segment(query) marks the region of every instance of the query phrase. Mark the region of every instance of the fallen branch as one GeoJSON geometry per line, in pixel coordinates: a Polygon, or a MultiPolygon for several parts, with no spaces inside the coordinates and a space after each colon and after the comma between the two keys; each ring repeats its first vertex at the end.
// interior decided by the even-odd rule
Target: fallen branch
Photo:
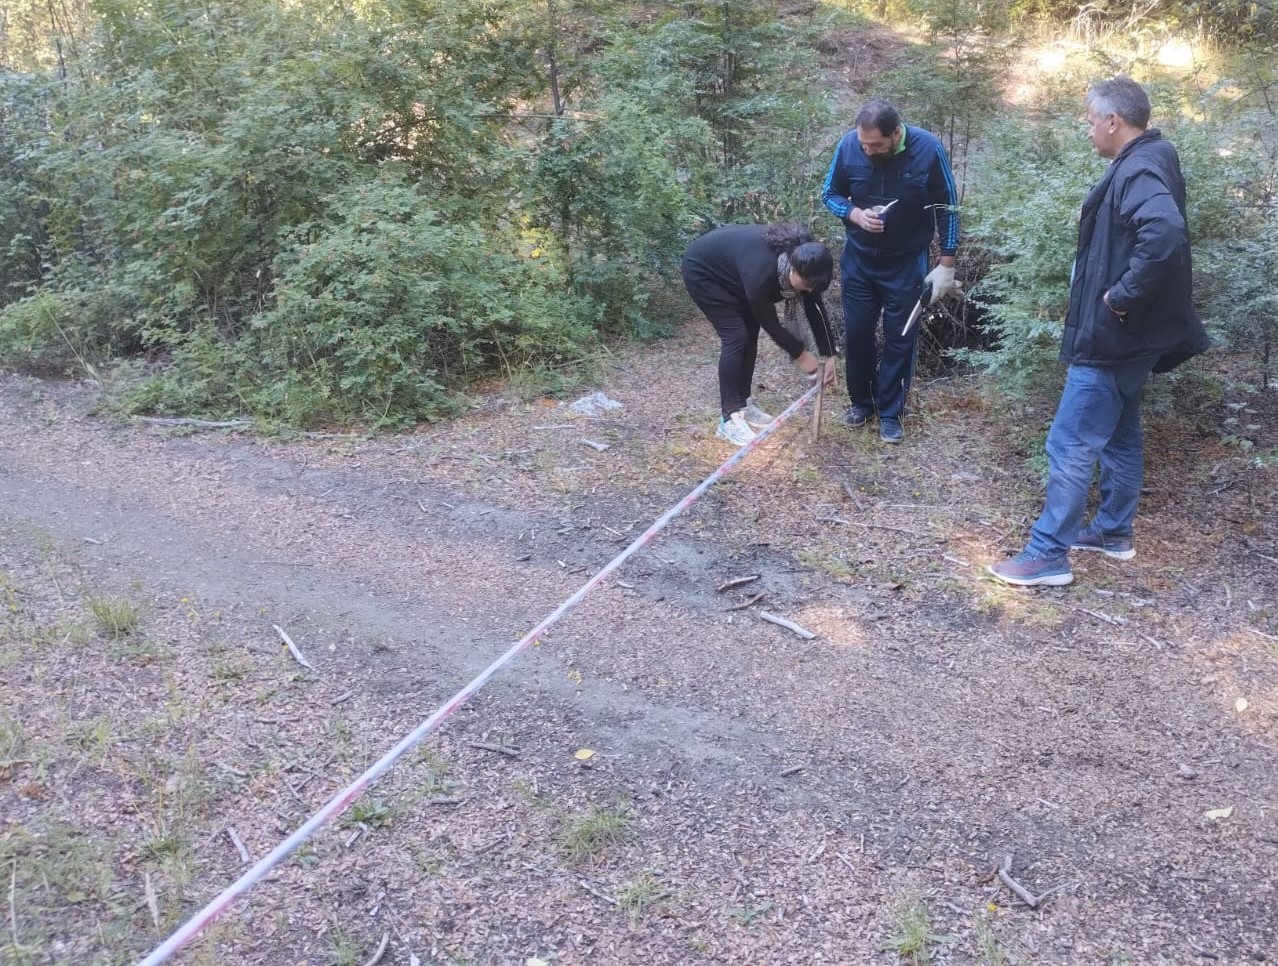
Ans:
{"type": "Polygon", "coordinates": [[[1265,633],[1247,625],[1243,625],[1243,629],[1270,641],[1278,642],[1278,637],[1265,633]]]}
{"type": "Polygon", "coordinates": [[[1083,613],[1102,621],[1115,626],[1121,626],[1127,624],[1127,619],[1120,617],[1108,615],[1103,613],[1080,607],[1078,609],[1083,613]]]}
{"type": "Polygon", "coordinates": [[[764,610],[759,610],[757,615],[764,620],[785,628],[805,639],[813,639],[818,635],[791,621],[773,614],[764,610]]]}
{"type": "Polygon", "coordinates": [[[802,765],[796,765],[785,769],[780,772],[780,777],[788,777],[803,770],[804,766],[802,765]]]}
{"type": "Polygon", "coordinates": [[[249,777],[247,772],[242,771],[231,766],[220,760],[214,760],[213,764],[229,774],[242,779],[249,777]]]}
{"type": "Polygon", "coordinates": [[[918,537],[925,538],[930,535],[905,528],[882,524],[858,522],[835,516],[818,516],[814,518],[818,522],[826,522],[859,527],[869,529],[880,529],[918,537]]]}
{"type": "Polygon", "coordinates": [[[598,452],[604,452],[610,448],[609,444],[597,442],[586,438],[583,438],[578,441],[583,445],[588,446],[598,452]]]}
{"type": "Polygon", "coordinates": [[[246,420],[212,421],[194,418],[143,417],[134,417],[142,423],[161,426],[179,426],[203,429],[234,429],[250,427],[252,423],[246,420]]]}
{"type": "Polygon", "coordinates": [[[760,579],[760,574],[754,574],[737,578],[731,579],[717,586],[715,591],[720,593],[733,588],[747,584],[760,579]]]}
{"type": "Polygon", "coordinates": [[[457,796],[436,796],[427,799],[426,802],[429,805],[459,805],[464,803],[465,799],[457,796]]]}
{"type": "Polygon", "coordinates": [[[858,872],[855,866],[842,852],[835,852],[836,857],[848,868],[854,873],[858,872]]]}
{"type": "Polygon", "coordinates": [[[513,746],[483,742],[473,741],[468,744],[475,748],[494,752],[513,757],[518,757],[520,754],[520,748],[513,746]]]}
{"type": "Polygon", "coordinates": [[[1001,882],[1025,904],[1032,909],[1036,909],[1042,900],[1042,897],[1036,897],[1010,875],[1013,857],[1012,853],[1008,853],[1000,865],[998,875],[1001,882]]]}
{"type": "Polygon", "coordinates": [[[314,666],[305,658],[286,632],[278,625],[272,625],[283,641],[290,653],[298,663],[314,672],[314,666]]]}
{"type": "Polygon", "coordinates": [[[156,929],[158,930],[160,923],[158,905],[158,899],[150,873],[148,872],[144,874],[144,892],[146,904],[151,914],[156,929]]]}
{"type": "Polygon", "coordinates": [[[764,597],[764,593],[756,593],[743,602],[738,603],[725,608],[726,611],[732,611],[744,609],[749,607],[756,603],[764,597]]]}
{"type": "Polygon", "coordinates": [[[389,931],[384,932],[379,945],[371,958],[367,960],[364,966],[376,966],[380,962],[384,955],[388,946],[390,935],[389,931]]]}
{"type": "Polygon", "coordinates": [[[335,706],[343,703],[353,697],[356,692],[352,690],[344,693],[331,700],[330,704],[335,706]]]}
{"type": "Polygon", "coordinates": [[[614,906],[618,904],[616,899],[600,892],[595,889],[583,880],[578,880],[578,885],[591,895],[614,906]]]}
{"type": "Polygon", "coordinates": [[[234,828],[228,826],[225,830],[226,834],[239,853],[243,864],[248,865],[251,860],[249,853],[244,844],[238,836],[234,828]]]}

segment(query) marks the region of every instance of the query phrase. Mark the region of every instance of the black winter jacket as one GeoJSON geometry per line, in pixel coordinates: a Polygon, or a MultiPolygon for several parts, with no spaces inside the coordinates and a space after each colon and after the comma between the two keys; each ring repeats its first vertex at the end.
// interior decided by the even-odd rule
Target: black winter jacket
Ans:
{"type": "MultiPolygon", "coordinates": [[[[790,333],[780,322],[774,305],[784,299],[778,273],[778,255],[764,238],[767,225],[724,225],[696,238],[685,252],[681,270],[685,284],[694,301],[707,315],[730,314],[752,317],[791,358],[797,358],[804,350],[804,341],[790,333]]],[[[800,297],[818,350],[823,356],[834,356],[835,349],[827,314],[821,296],[805,291],[800,297]]]]}
{"type": "Polygon", "coordinates": [[[1185,184],[1174,147],[1154,128],[1131,140],[1112,162],[1104,178],[1091,190],[1082,207],[1078,241],[1060,359],[1067,363],[1101,365],[1156,357],[1155,371],[1164,371],[1205,349],[1209,343],[1201,321],[1192,304],[1191,252],[1185,217],[1185,184]]]}

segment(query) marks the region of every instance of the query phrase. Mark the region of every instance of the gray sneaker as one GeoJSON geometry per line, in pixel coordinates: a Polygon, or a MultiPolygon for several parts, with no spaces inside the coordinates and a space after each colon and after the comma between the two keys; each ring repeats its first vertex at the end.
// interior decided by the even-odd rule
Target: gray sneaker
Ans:
{"type": "Polygon", "coordinates": [[[1109,534],[1103,534],[1095,530],[1087,529],[1079,533],[1071,545],[1071,550],[1099,551],[1109,557],[1120,560],[1129,560],[1135,557],[1134,541],[1131,536],[1121,536],[1109,534]]]}
{"type": "Polygon", "coordinates": [[[1063,556],[1053,559],[1033,557],[1028,551],[1023,551],[1009,560],[988,565],[987,571],[1002,582],[1017,586],[1062,586],[1070,584],[1074,579],[1067,558],[1063,556]]]}

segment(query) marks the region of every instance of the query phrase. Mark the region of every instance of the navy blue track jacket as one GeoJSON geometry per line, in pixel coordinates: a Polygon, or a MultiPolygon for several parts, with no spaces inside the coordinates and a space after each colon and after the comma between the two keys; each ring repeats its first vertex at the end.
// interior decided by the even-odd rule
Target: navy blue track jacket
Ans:
{"type": "Polygon", "coordinates": [[[958,201],[952,170],[942,144],[936,136],[920,128],[905,125],[905,148],[880,167],[874,166],[861,147],[855,129],[843,137],[836,150],[821,194],[825,206],[844,223],[846,232],[845,256],[861,256],[878,259],[915,258],[927,250],[938,231],[940,255],[955,255],[959,236],[958,201]],[[846,221],[852,208],[871,208],[895,200],[896,204],[884,215],[885,232],[868,233],[846,221]]]}

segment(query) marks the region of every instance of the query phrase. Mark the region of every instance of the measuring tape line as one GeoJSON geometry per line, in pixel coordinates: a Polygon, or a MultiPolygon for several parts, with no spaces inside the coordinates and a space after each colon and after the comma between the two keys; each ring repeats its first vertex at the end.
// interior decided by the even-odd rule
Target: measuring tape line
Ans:
{"type": "Polygon", "coordinates": [[[731,470],[817,394],[819,382],[788,407],[693,490],[667,511],[634,541],[520,640],[505,652],[350,784],[339,792],[302,825],[205,906],[144,959],[137,966],[156,966],[163,963],[216,920],[224,911],[322,827],[342,812],[406,753],[415,747],[485,685],[499,670],[534,643],[553,625],[585,598],[590,592],[731,470]]]}

